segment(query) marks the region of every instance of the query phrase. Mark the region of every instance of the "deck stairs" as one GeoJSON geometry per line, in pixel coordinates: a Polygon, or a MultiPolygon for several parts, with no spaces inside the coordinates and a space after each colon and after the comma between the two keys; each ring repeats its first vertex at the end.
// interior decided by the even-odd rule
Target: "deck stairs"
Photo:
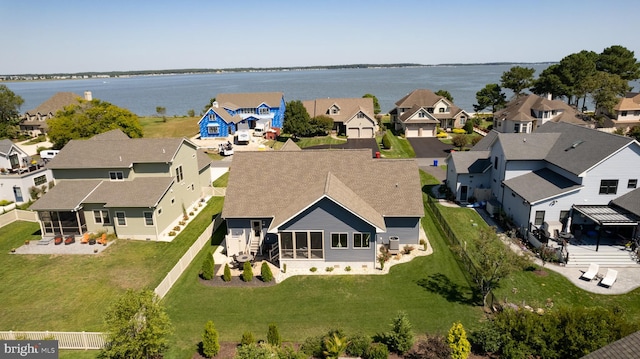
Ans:
{"type": "Polygon", "coordinates": [[[249,245],[249,253],[258,254],[262,254],[262,248],[261,246],[262,238],[258,236],[253,236],[249,245]]]}
{"type": "Polygon", "coordinates": [[[601,267],[639,267],[638,259],[634,253],[623,245],[611,245],[605,244],[600,246],[596,252],[596,245],[573,245],[571,244],[567,246],[568,256],[567,267],[573,267],[588,268],[591,263],[597,264],[601,267]]]}

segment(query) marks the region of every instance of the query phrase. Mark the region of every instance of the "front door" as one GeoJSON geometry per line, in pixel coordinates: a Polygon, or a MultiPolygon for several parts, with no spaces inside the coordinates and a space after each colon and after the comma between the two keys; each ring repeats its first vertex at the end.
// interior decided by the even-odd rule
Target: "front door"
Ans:
{"type": "Polygon", "coordinates": [[[21,189],[20,187],[14,186],[13,189],[15,200],[16,203],[20,203],[24,201],[24,200],[21,189]]]}
{"type": "Polygon", "coordinates": [[[259,221],[252,221],[252,232],[254,237],[260,238],[261,234],[261,221],[257,220],[259,221]]]}
{"type": "Polygon", "coordinates": [[[463,202],[467,201],[468,191],[468,187],[466,186],[461,186],[460,191],[460,201],[463,202]]]}

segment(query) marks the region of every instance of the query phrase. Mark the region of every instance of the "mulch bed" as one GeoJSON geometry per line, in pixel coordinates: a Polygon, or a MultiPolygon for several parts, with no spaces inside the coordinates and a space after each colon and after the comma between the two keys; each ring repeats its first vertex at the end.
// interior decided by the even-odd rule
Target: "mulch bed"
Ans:
{"type": "MultiPolygon", "coordinates": [[[[276,285],[275,279],[270,282],[263,282],[260,275],[252,277],[254,279],[249,282],[244,282],[240,276],[232,276],[231,281],[227,282],[223,280],[222,276],[215,276],[210,280],[206,280],[201,277],[198,278],[200,283],[207,286],[220,287],[265,287],[272,286],[276,285]]],[[[214,265],[214,273],[218,273],[221,265],[214,265]]]]}

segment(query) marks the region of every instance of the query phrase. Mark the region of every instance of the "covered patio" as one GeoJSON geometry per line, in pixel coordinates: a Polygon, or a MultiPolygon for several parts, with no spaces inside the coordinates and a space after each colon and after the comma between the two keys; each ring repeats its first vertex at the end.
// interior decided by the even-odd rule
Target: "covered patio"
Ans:
{"type": "Polygon", "coordinates": [[[638,235],[637,229],[640,222],[640,218],[632,213],[623,209],[607,205],[572,205],[571,222],[572,220],[571,230],[577,242],[589,242],[595,245],[596,253],[600,248],[600,244],[613,245],[621,245],[625,246],[635,243],[637,247],[638,235]]]}

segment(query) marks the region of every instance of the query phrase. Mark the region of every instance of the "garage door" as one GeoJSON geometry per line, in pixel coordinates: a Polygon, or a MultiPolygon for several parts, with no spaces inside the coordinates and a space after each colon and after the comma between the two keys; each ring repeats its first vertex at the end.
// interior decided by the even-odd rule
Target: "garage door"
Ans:
{"type": "Polygon", "coordinates": [[[405,133],[406,137],[418,137],[418,130],[416,129],[410,129],[408,127],[405,133]]]}
{"type": "Polygon", "coordinates": [[[350,138],[360,138],[360,129],[358,128],[349,128],[347,132],[347,136],[350,138]]]}
{"type": "Polygon", "coordinates": [[[371,127],[367,128],[362,128],[360,132],[361,138],[373,138],[374,136],[374,132],[373,128],[369,128],[371,127]]]}

